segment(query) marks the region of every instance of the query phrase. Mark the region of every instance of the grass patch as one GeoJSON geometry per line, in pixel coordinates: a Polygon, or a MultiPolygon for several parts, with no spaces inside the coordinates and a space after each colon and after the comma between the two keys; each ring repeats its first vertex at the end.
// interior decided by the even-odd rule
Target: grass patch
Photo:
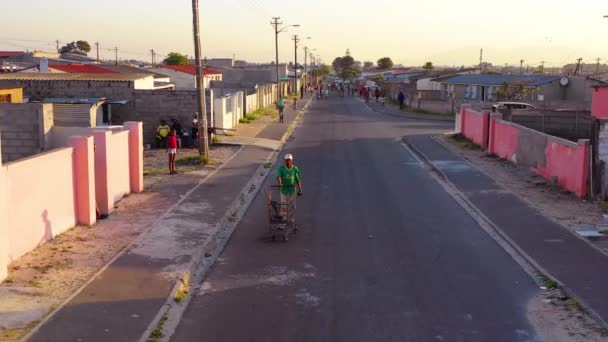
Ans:
{"type": "Polygon", "coordinates": [[[205,166],[209,164],[210,164],[210,159],[203,155],[198,155],[200,156],[192,156],[181,158],[175,161],[177,167],[178,166],[198,166],[202,165],[205,166]]]}
{"type": "Polygon", "coordinates": [[[157,342],[157,341],[165,336],[163,332],[164,325],[168,319],[167,315],[165,314],[159,321],[156,328],[151,332],[149,337],[146,342],[157,342]]]}
{"type": "Polygon", "coordinates": [[[265,169],[267,169],[271,168],[272,164],[269,162],[268,162],[263,165],[265,169]]]}
{"type": "Polygon", "coordinates": [[[221,143],[221,139],[216,135],[214,135],[212,139],[212,143],[216,144],[221,143]]]}
{"type": "Polygon", "coordinates": [[[475,150],[482,151],[481,146],[468,139],[463,135],[459,133],[452,136],[450,138],[454,144],[463,149],[475,150]]]}
{"type": "Polygon", "coordinates": [[[548,289],[553,289],[557,288],[557,283],[554,281],[550,279],[548,279],[544,281],[544,287],[548,289]]]}
{"type": "Polygon", "coordinates": [[[239,123],[244,124],[249,124],[251,122],[248,118],[244,117],[239,119],[239,123]]]}

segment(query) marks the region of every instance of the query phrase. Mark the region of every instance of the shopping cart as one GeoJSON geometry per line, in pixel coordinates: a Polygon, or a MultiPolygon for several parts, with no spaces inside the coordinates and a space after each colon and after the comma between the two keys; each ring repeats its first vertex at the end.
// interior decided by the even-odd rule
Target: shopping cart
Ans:
{"type": "Polygon", "coordinates": [[[277,240],[278,237],[283,241],[288,241],[289,235],[297,233],[297,225],[295,221],[297,194],[295,187],[270,186],[266,191],[268,206],[267,204],[268,213],[270,234],[273,241],[277,240]]]}

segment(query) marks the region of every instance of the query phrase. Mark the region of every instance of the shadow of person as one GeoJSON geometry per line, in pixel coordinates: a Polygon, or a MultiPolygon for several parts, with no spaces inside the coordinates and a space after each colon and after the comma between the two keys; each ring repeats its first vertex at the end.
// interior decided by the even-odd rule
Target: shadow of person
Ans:
{"type": "Polygon", "coordinates": [[[44,210],[41,216],[45,226],[44,234],[39,244],[40,245],[45,243],[53,238],[52,226],[51,222],[48,218],[48,210],[44,210]]]}

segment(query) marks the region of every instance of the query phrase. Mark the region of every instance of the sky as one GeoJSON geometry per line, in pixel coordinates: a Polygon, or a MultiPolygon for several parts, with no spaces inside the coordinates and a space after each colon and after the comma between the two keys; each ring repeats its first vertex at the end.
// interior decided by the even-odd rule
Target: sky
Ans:
{"type": "MultiPolygon", "coordinates": [[[[547,67],[573,63],[580,57],[587,63],[595,63],[597,58],[608,64],[608,20],[602,17],[608,14],[608,0],[510,0],[506,1],[482,0],[302,0],[200,0],[203,56],[211,58],[233,57],[253,62],[269,62],[274,59],[274,32],[270,24],[271,18],[277,16],[287,25],[300,24],[300,28],[291,28],[279,35],[280,61],[293,60],[294,54],[293,34],[312,38],[302,42],[300,46],[308,46],[328,64],[349,49],[356,60],[375,61],[384,56],[391,57],[394,62],[406,65],[421,65],[430,60],[435,65],[458,66],[479,64],[480,48],[484,49],[484,61],[499,65],[518,65],[522,58],[525,65],[537,66],[544,60],[547,67]]],[[[120,58],[150,59],[150,50],[154,49],[161,57],[172,51],[193,55],[192,20],[191,0],[54,0],[51,5],[41,0],[22,0],[3,3],[0,18],[0,50],[55,50],[55,39],[64,42],[79,40],[100,43],[101,58],[113,58],[113,48],[118,46],[120,58]]],[[[299,63],[304,54],[300,48],[299,63]]]]}

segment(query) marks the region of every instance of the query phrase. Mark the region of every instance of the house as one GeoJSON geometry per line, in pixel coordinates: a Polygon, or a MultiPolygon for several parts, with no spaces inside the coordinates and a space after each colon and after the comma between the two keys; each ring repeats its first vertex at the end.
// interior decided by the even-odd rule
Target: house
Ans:
{"type": "MultiPolygon", "coordinates": [[[[160,65],[148,70],[158,74],[168,76],[175,85],[175,90],[181,90],[196,89],[196,65],[160,65]]],[[[224,78],[222,72],[206,68],[203,69],[204,81],[204,87],[208,88],[211,81],[220,81],[224,78]]]]}
{"type": "Polygon", "coordinates": [[[13,103],[11,104],[19,103],[23,103],[23,88],[21,87],[11,85],[1,86],[0,84],[0,103],[13,103]]]}
{"type": "Polygon", "coordinates": [[[504,93],[501,99],[523,101],[543,108],[589,110],[591,106],[592,87],[598,85],[605,84],[605,82],[589,77],[571,77],[561,76],[527,75],[480,74],[460,75],[440,80],[442,84],[442,95],[443,99],[453,96],[457,101],[470,102],[493,102],[499,100],[500,92],[504,93]]]}

